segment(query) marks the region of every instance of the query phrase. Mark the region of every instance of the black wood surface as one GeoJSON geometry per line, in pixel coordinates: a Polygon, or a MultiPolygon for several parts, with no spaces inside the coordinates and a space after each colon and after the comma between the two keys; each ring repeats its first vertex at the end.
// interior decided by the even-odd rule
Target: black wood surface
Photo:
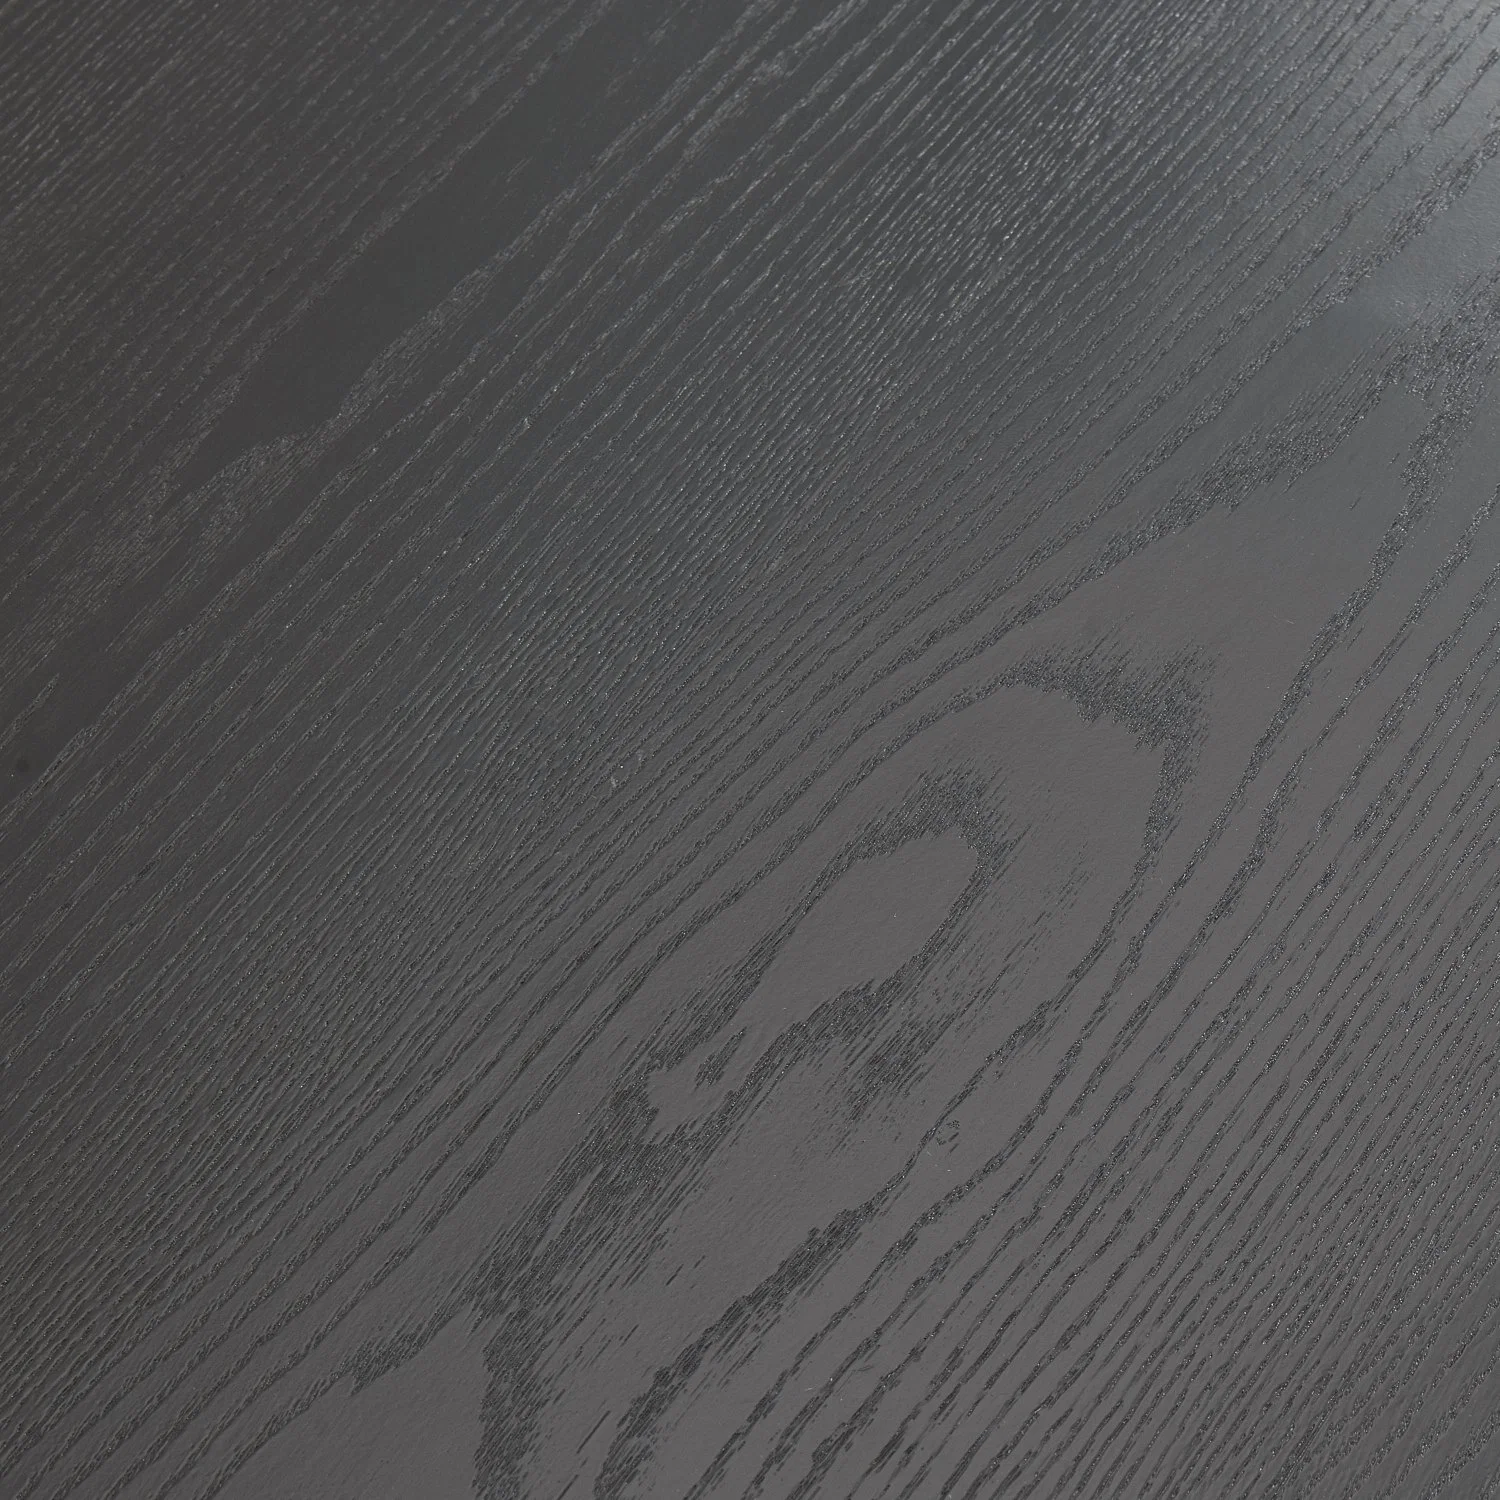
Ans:
{"type": "Polygon", "coordinates": [[[1483,1497],[1500,1490],[1500,6],[1466,0],[233,0],[13,0],[0,6],[0,1110],[0,1494],[7,1500],[654,1500],[984,1497],[1483,1497]]]}

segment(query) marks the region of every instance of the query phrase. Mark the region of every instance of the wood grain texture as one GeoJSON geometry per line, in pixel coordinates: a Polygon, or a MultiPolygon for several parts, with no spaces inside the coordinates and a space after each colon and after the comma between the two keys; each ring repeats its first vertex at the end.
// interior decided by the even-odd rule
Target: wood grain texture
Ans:
{"type": "Polygon", "coordinates": [[[1500,1488],[1500,9],[1468,0],[452,0],[441,2],[11,0],[0,7],[0,718],[1,1493],[10,1500],[394,1500],[1036,1497],[1488,1497],[1500,1488]]]}

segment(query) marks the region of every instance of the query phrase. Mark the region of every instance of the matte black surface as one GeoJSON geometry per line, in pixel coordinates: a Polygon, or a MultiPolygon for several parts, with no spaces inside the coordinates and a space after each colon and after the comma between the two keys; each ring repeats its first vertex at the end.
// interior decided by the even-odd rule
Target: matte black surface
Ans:
{"type": "Polygon", "coordinates": [[[0,7],[0,996],[0,1495],[7,1500],[574,1500],[1009,1497],[1483,1497],[1500,1486],[1500,9],[1463,0],[521,0],[14,1],[0,7]]]}

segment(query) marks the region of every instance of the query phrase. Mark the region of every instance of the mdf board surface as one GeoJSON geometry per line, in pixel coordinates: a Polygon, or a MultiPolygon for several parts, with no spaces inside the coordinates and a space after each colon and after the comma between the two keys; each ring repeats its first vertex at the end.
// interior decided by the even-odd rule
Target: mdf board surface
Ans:
{"type": "Polygon", "coordinates": [[[339,1500],[1047,1497],[1482,1497],[1500,1488],[1500,9],[1459,0],[373,1],[14,0],[0,9],[0,1206],[0,1493],[15,1500],[339,1500]]]}

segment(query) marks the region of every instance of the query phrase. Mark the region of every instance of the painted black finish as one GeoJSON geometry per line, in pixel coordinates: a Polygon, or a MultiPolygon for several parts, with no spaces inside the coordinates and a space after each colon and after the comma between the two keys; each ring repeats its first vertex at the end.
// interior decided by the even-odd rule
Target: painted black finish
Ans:
{"type": "Polygon", "coordinates": [[[0,778],[1,1493],[16,1500],[454,1497],[1472,1497],[1500,1493],[1500,587],[1500,11],[1464,0],[978,0],[130,3],[16,0],[0,9],[0,669],[6,774],[0,778]]]}

